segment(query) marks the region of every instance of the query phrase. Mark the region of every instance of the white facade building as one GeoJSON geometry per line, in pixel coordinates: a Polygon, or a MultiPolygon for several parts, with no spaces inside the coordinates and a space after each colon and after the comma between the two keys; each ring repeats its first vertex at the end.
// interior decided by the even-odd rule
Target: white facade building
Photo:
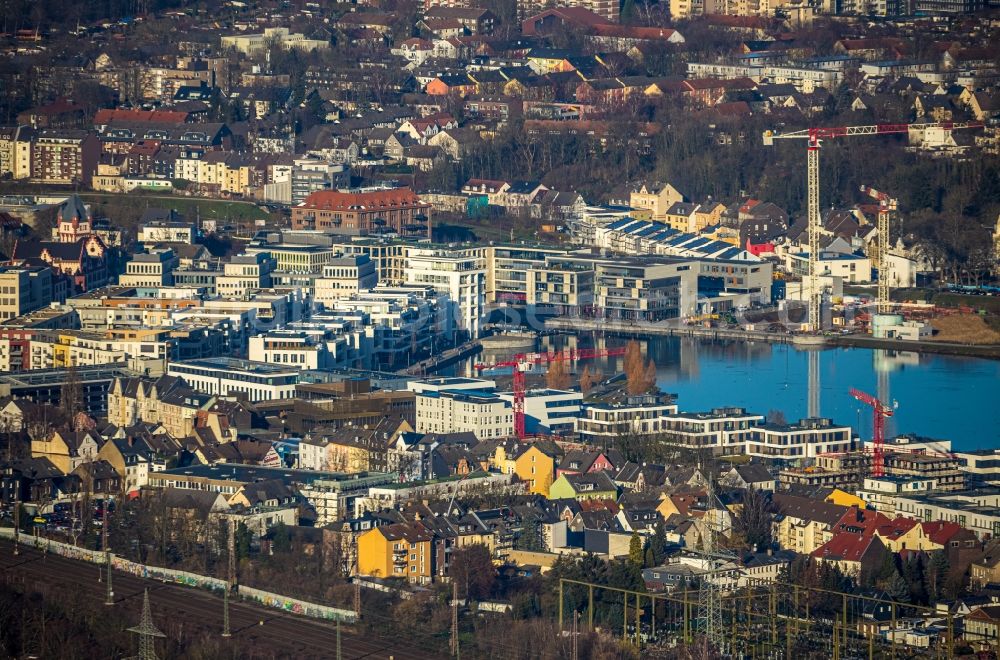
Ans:
{"type": "Polygon", "coordinates": [[[416,395],[416,433],[442,433],[473,432],[479,440],[509,437],[514,435],[514,422],[512,404],[492,393],[473,390],[459,391],[421,392],[416,395]]]}
{"type": "Polygon", "coordinates": [[[296,386],[299,380],[300,367],[296,366],[285,367],[274,364],[222,357],[169,363],[167,374],[179,377],[195,390],[209,394],[224,396],[242,394],[252,402],[294,398],[296,391],[296,386]]]}
{"type": "Polygon", "coordinates": [[[486,269],[484,259],[474,254],[463,254],[457,250],[410,249],[404,269],[405,283],[414,285],[431,286],[437,291],[447,295],[451,314],[458,330],[473,338],[479,335],[481,321],[484,314],[486,269]]]}

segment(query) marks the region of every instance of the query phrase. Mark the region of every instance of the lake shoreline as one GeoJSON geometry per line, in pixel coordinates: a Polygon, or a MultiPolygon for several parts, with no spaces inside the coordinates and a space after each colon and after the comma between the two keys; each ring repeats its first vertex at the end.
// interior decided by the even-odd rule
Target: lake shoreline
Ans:
{"type": "Polygon", "coordinates": [[[806,337],[786,333],[689,326],[676,326],[614,322],[603,320],[557,317],[545,320],[546,330],[562,333],[587,332],[598,332],[610,335],[639,338],[666,337],[691,337],[716,340],[755,341],[795,345],[806,350],[833,347],[846,347],[908,351],[912,352],[1000,360],[1000,344],[978,345],[931,341],[912,341],[881,339],[860,335],[832,335],[824,336],[821,343],[814,341],[819,338],[809,337],[809,342],[799,342],[796,337],[806,337]]]}

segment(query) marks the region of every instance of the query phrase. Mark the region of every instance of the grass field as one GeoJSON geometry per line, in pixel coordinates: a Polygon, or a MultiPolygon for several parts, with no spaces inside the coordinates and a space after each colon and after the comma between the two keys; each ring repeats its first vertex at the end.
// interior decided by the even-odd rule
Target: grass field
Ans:
{"type": "Polygon", "coordinates": [[[937,332],[933,339],[937,341],[942,341],[981,345],[995,344],[1000,343],[1000,333],[990,327],[984,319],[977,315],[964,314],[933,319],[931,323],[937,332]]]}
{"type": "Polygon", "coordinates": [[[192,221],[197,218],[235,223],[250,222],[260,219],[267,219],[270,215],[253,203],[166,195],[160,195],[92,193],[80,193],[81,198],[95,205],[95,210],[114,221],[120,221],[127,224],[137,222],[147,208],[161,208],[174,209],[192,221]]]}

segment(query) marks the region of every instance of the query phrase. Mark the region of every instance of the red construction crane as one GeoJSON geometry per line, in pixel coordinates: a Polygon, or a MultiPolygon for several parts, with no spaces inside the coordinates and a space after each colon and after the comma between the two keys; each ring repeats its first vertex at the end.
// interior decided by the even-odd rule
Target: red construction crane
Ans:
{"type": "MultiPolygon", "coordinates": [[[[763,144],[770,147],[775,139],[807,139],[807,223],[809,247],[810,251],[808,265],[809,296],[808,321],[811,332],[819,332],[822,294],[818,286],[818,259],[821,224],[820,209],[820,186],[819,151],[823,140],[850,136],[881,135],[907,133],[911,130],[938,128],[948,131],[969,128],[981,128],[984,124],[977,122],[931,122],[908,124],[883,124],[860,126],[830,127],[817,127],[785,133],[766,131],[763,135],[763,144]]],[[[807,278],[803,278],[804,287],[807,278]]]]}
{"type": "Polygon", "coordinates": [[[515,434],[520,439],[526,438],[524,408],[526,392],[526,384],[524,367],[537,364],[548,364],[553,362],[621,356],[625,354],[625,348],[613,349],[568,349],[560,352],[544,353],[526,353],[514,355],[511,359],[488,364],[476,364],[475,368],[480,371],[512,367],[513,375],[513,407],[515,422],[515,434]]]}
{"type": "Polygon", "coordinates": [[[884,457],[885,423],[886,418],[893,416],[894,412],[893,408],[885,404],[876,397],[851,387],[850,393],[854,398],[872,407],[873,411],[873,460],[872,475],[878,478],[884,476],[884,457]]]}

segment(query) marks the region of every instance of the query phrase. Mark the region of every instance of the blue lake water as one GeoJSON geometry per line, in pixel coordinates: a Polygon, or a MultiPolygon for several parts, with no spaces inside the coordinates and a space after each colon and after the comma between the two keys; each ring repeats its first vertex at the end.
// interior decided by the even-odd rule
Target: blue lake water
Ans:
{"type": "MultiPolygon", "coordinates": [[[[835,348],[817,350],[819,413],[840,423],[850,424],[863,439],[871,438],[872,411],[848,394],[853,387],[898,404],[894,417],[887,421],[888,436],[907,433],[938,439],[951,439],[954,449],[1000,448],[1000,361],[896,351],[875,351],[867,349],[835,348]]],[[[782,344],[712,341],[689,338],[665,337],[642,342],[647,355],[655,361],[660,389],[677,394],[681,411],[703,411],[722,406],[738,406],[762,414],[779,409],[790,422],[808,416],[809,351],[782,344]]],[[[546,338],[544,343],[558,349],[570,344],[579,347],[623,345],[620,338],[563,337],[546,338]]],[[[621,358],[598,364],[606,376],[621,370],[621,358]]]]}

